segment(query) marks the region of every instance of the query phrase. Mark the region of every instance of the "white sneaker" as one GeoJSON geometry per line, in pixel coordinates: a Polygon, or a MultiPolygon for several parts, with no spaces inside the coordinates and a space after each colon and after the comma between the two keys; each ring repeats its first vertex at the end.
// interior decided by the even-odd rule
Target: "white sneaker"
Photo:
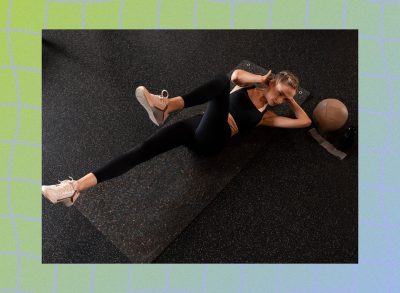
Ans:
{"type": "Polygon", "coordinates": [[[168,95],[169,95],[167,90],[162,90],[161,95],[157,95],[151,94],[144,86],[140,86],[136,88],[135,93],[136,97],[139,102],[145,109],[148,113],[149,117],[152,121],[152,122],[158,126],[162,126],[169,115],[165,113],[168,106],[168,95]],[[166,92],[167,96],[164,96],[164,92],[166,92]]]}
{"type": "Polygon", "coordinates": [[[69,207],[74,204],[75,200],[79,196],[80,192],[76,188],[78,182],[71,177],[68,177],[72,180],[62,180],[64,181],[57,180],[61,183],[54,185],[42,185],[42,193],[44,197],[54,204],[61,202],[66,206],[69,207]]]}

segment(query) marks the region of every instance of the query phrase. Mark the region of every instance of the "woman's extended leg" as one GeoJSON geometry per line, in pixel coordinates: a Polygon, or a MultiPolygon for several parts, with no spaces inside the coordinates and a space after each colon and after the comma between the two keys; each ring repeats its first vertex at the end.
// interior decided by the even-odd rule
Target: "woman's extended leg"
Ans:
{"type": "Polygon", "coordinates": [[[193,117],[183,120],[177,122],[160,129],[145,141],[128,151],[118,156],[102,166],[87,174],[78,180],[65,180],[56,185],[42,185],[42,194],[53,203],[62,202],[67,206],[71,206],[79,195],[81,191],[85,190],[99,183],[113,178],[126,172],[135,166],[154,157],[155,156],[181,145],[185,145],[189,147],[193,145],[195,130],[201,119],[198,115],[193,117]]]}
{"type": "Polygon", "coordinates": [[[190,122],[190,119],[185,119],[159,129],[157,132],[150,136],[147,140],[121,155],[113,159],[106,164],[98,168],[92,172],[97,179],[97,183],[114,178],[126,172],[137,165],[152,158],[157,155],[165,152],[181,145],[187,145],[191,143],[194,137],[194,132],[195,130],[190,122]]]}

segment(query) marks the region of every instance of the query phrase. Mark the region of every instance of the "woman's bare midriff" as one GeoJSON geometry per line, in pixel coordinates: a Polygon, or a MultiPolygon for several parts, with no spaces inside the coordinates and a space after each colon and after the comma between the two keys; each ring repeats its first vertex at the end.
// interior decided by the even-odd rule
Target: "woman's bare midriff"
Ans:
{"type": "MultiPolygon", "coordinates": [[[[260,109],[264,110],[266,104],[259,100],[263,97],[263,93],[258,89],[254,88],[255,89],[251,89],[247,90],[248,95],[255,107],[260,110],[260,109]]],[[[238,128],[236,123],[234,119],[230,113],[228,113],[228,123],[231,129],[231,137],[234,135],[238,133],[238,128]]]]}
{"type": "Polygon", "coordinates": [[[228,123],[231,129],[231,137],[236,134],[238,133],[238,128],[235,121],[234,120],[234,119],[230,113],[228,113],[228,123]]]}

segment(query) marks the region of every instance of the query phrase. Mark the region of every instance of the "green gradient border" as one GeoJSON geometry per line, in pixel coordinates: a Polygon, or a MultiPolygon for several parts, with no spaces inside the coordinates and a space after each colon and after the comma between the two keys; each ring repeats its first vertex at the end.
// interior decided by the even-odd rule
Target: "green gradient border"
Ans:
{"type": "Polygon", "coordinates": [[[399,157],[396,152],[400,144],[399,133],[400,57],[400,33],[397,26],[400,15],[400,0],[372,1],[351,0],[335,1],[305,0],[301,1],[245,0],[238,1],[220,0],[155,0],[151,1],[125,0],[0,0],[0,270],[0,292],[175,292],[239,292],[400,292],[399,247],[400,214],[396,208],[400,204],[398,175],[399,157]],[[359,154],[360,162],[359,205],[359,264],[353,265],[151,265],[41,265],[41,32],[42,28],[55,29],[80,28],[145,29],[152,28],[203,29],[359,29],[359,154]]]}

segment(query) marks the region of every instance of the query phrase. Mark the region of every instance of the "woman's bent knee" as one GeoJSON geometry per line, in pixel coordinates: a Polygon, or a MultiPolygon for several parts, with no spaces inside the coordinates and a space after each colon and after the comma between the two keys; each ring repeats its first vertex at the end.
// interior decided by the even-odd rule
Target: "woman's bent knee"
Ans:
{"type": "Polygon", "coordinates": [[[216,75],[216,79],[218,79],[221,83],[222,84],[226,87],[225,88],[229,90],[230,89],[230,85],[231,81],[229,77],[224,73],[221,72],[216,75]]]}

